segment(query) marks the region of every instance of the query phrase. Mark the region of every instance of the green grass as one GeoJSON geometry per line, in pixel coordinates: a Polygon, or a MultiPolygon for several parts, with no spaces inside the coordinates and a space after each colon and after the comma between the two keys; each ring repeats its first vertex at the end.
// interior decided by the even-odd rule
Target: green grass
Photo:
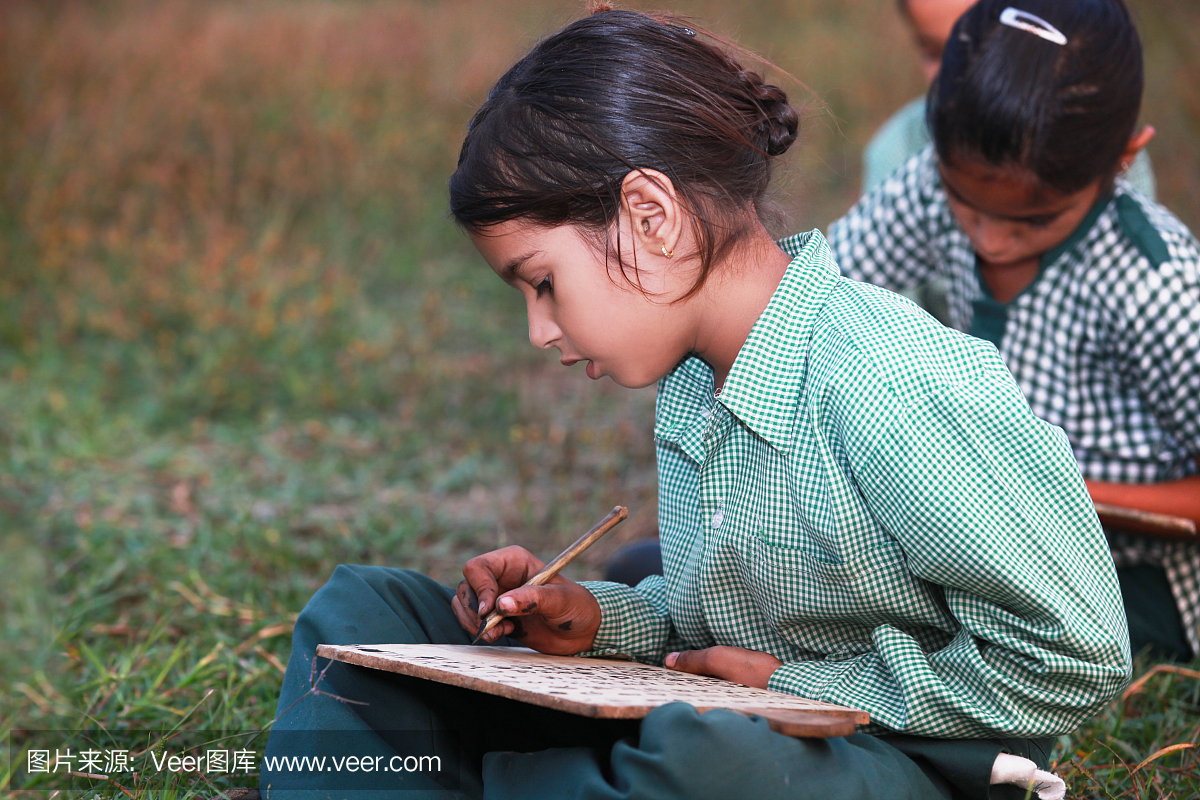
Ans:
{"type": "MultiPolygon", "coordinates": [[[[0,369],[0,733],[22,743],[40,729],[249,731],[271,723],[294,616],[339,562],[407,566],[453,583],[465,558],[514,541],[550,556],[615,503],[629,505],[633,518],[571,568],[576,578],[596,577],[611,549],[654,531],[653,395],[594,383],[527,345],[520,299],[491,275],[445,218],[444,187],[466,119],[489,85],[534,37],[579,13],[573,4],[446,4],[343,2],[123,2],[0,4],[0,369]]],[[[919,76],[898,21],[886,0],[747,1],[677,5],[764,54],[812,88],[788,87],[809,104],[802,141],[779,183],[789,230],[826,224],[848,206],[856,193],[858,152],[873,128],[919,88],[919,76]]],[[[1195,748],[1180,748],[1132,770],[1161,749],[1200,741],[1200,677],[1181,672],[1156,674],[1137,692],[1059,743],[1056,755],[1076,797],[1190,797],[1200,792],[1195,748]]],[[[1200,10],[1178,1],[1135,4],[1148,45],[1147,119],[1160,129],[1153,145],[1163,199],[1194,227],[1200,222],[1200,98],[1195,87],[1200,10]]],[[[203,779],[187,776],[165,784],[98,785],[98,797],[184,797],[213,791],[203,779]]]]}

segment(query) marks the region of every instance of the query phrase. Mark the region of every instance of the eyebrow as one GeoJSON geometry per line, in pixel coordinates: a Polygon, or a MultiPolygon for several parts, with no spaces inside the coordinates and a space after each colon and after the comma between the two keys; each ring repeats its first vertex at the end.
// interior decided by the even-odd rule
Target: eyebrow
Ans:
{"type": "MultiPolygon", "coordinates": [[[[1052,221],[1068,209],[1064,208],[1057,211],[1024,216],[991,215],[1002,219],[1017,222],[1029,223],[1033,224],[1052,221]]],[[[941,176],[943,186],[947,193],[959,202],[977,211],[980,210],[968,201],[958,192],[941,176]]]]}
{"type": "Polygon", "coordinates": [[[502,268],[500,272],[500,277],[506,282],[512,282],[516,277],[517,270],[527,261],[542,252],[538,250],[534,250],[514,258],[507,262],[502,268]]]}

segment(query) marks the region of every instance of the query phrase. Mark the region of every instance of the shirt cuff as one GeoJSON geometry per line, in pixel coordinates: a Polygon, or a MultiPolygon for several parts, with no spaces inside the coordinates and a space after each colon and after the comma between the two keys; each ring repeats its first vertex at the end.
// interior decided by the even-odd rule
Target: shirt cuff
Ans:
{"type": "Polygon", "coordinates": [[[809,699],[835,702],[824,697],[823,693],[846,673],[855,669],[857,665],[853,659],[842,661],[828,661],[822,660],[791,662],[785,663],[776,669],[769,678],[767,689],[774,691],[801,696],[809,699]]]}
{"type": "Polygon", "coordinates": [[[659,614],[648,599],[632,587],[620,583],[596,581],[583,581],[582,585],[592,593],[601,609],[601,620],[590,650],[579,655],[584,656],[602,656],[625,655],[647,663],[661,664],[665,654],[665,633],[668,621],[659,614]]]}

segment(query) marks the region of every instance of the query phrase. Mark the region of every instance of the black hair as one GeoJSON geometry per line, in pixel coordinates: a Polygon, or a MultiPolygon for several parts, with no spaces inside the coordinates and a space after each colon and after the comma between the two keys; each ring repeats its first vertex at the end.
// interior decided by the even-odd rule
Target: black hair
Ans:
{"type": "Polygon", "coordinates": [[[620,212],[622,179],[632,170],[654,169],[669,177],[682,204],[688,209],[700,256],[700,275],[688,294],[698,291],[714,265],[749,231],[753,213],[760,215],[774,157],[783,154],[796,139],[800,119],[781,88],[765,83],[759,74],[745,69],[727,52],[680,18],[606,9],[572,23],[542,41],[502,76],[471,120],[449,188],[451,215],[470,232],[481,233],[502,222],[520,219],[547,226],[577,224],[608,246],[608,235],[620,212]]]}
{"type": "Polygon", "coordinates": [[[1034,173],[1045,185],[1065,193],[1080,191],[1098,178],[1111,179],[1135,129],[1143,91],[1142,51],[1137,31],[1122,0],[980,0],[956,22],[945,48],[940,72],[930,87],[926,117],[940,160],[951,164],[956,158],[979,159],[996,166],[1020,166],[1034,173]],[[1014,3],[1020,11],[1040,17],[1063,34],[1067,42],[1061,45],[1028,31],[1000,23],[1001,13],[1014,3]]]}

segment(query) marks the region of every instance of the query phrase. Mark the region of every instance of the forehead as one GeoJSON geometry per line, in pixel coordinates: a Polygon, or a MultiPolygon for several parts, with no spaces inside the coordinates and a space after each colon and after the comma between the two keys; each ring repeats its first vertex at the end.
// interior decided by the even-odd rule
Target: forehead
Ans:
{"type": "Polygon", "coordinates": [[[470,232],[471,241],[493,270],[503,279],[510,282],[517,279],[517,273],[524,263],[540,256],[547,255],[560,257],[567,254],[577,254],[581,248],[591,249],[588,238],[580,227],[569,224],[546,226],[520,219],[506,221],[489,227],[483,230],[470,232]]]}
{"type": "Polygon", "coordinates": [[[506,282],[513,281],[521,264],[541,250],[540,229],[526,222],[518,221],[506,221],[487,228],[469,233],[471,241],[490,267],[506,282]]]}
{"type": "Polygon", "coordinates": [[[1057,213],[1075,204],[1088,190],[1068,194],[1047,186],[1033,173],[1024,167],[1012,165],[999,167],[980,160],[959,158],[952,161],[942,161],[939,165],[942,181],[950,195],[978,211],[998,217],[1024,217],[1057,213]]]}
{"type": "Polygon", "coordinates": [[[906,0],[903,6],[911,23],[919,36],[944,43],[947,39],[954,24],[961,15],[974,4],[974,0],[906,0]]]}

